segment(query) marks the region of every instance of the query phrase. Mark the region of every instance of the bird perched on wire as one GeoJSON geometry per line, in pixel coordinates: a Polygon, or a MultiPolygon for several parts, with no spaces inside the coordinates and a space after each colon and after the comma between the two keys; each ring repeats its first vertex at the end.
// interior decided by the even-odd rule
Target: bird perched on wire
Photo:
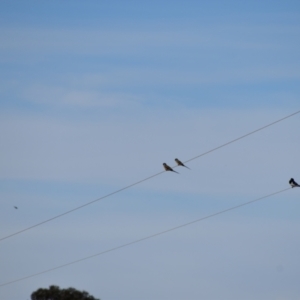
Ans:
{"type": "Polygon", "coordinates": [[[177,158],[175,158],[175,162],[179,165],[177,166],[182,166],[187,168],[190,169],[190,168],[185,165],[177,158]]]}
{"type": "Polygon", "coordinates": [[[164,169],[167,171],[171,171],[179,174],[179,173],[175,171],[169,166],[165,163],[163,163],[164,169]]]}
{"type": "Polygon", "coordinates": [[[296,187],[300,187],[300,185],[296,182],[295,181],[292,177],[289,181],[289,183],[292,187],[292,188],[296,187]]]}

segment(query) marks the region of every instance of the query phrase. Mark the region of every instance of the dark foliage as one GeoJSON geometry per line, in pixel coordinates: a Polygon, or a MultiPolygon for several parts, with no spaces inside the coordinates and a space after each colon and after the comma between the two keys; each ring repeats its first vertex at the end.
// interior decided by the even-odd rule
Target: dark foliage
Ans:
{"type": "Polygon", "coordinates": [[[48,289],[46,288],[41,288],[31,294],[31,300],[101,300],[95,298],[84,291],[79,291],[73,288],[63,289],[61,289],[57,286],[51,285],[48,289]]]}

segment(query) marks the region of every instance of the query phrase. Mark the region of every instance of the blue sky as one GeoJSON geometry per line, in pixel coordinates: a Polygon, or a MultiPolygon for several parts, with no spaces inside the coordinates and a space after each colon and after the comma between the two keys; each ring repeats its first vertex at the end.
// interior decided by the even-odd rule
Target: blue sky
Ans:
{"type": "MultiPolygon", "coordinates": [[[[0,5],[0,118],[1,137],[0,158],[0,237],[30,226],[161,171],[163,161],[173,165],[175,156],[184,161],[251,131],[299,110],[300,51],[300,5],[298,1],[28,1],[3,1],[0,5]]],[[[299,190],[293,189],[283,194],[153,239],[62,269],[0,288],[0,298],[7,300],[27,299],[34,290],[53,284],[85,290],[104,300],[128,299],[158,300],[205,299],[209,300],[262,299],[299,299],[299,282],[299,190]]],[[[179,169],[180,175],[165,173],[133,188],[24,233],[1,242],[0,284],[72,261],[144,237],[288,187],[290,176],[300,181],[298,157],[300,144],[299,134],[300,118],[296,116],[229,146],[189,163],[191,170],[179,169]]]]}

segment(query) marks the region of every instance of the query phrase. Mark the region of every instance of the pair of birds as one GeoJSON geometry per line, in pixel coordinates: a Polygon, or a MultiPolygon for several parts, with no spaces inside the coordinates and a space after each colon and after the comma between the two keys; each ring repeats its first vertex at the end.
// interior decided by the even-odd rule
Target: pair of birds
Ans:
{"type": "MultiPolygon", "coordinates": [[[[163,163],[163,166],[166,171],[170,171],[175,172],[179,174],[179,173],[175,171],[169,166],[165,163],[163,163]]],[[[182,163],[178,158],[175,158],[175,162],[176,162],[178,166],[182,166],[187,168],[189,169],[191,168],[189,168],[182,163]]]]}

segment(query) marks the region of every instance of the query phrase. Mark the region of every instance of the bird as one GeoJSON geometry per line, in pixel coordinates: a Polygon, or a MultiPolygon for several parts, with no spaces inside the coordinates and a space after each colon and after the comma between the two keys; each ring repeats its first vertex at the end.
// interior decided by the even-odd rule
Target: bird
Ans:
{"type": "Polygon", "coordinates": [[[171,171],[179,174],[179,173],[175,171],[169,166],[165,163],[163,163],[164,169],[167,171],[171,171]]]}
{"type": "Polygon", "coordinates": [[[13,207],[16,209],[18,209],[18,207],[16,206],[13,207]]]}
{"type": "Polygon", "coordinates": [[[292,187],[292,188],[296,187],[300,187],[300,185],[296,182],[295,181],[292,177],[289,181],[289,183],[292,187]]]}
{"type": "Polygon", "coordinates": [[[177,158],[175,158],[175,162],[179,165],[177,166],[182,166],[187,168],[190,169],[190,168],[186,166],[177,158]]]}

